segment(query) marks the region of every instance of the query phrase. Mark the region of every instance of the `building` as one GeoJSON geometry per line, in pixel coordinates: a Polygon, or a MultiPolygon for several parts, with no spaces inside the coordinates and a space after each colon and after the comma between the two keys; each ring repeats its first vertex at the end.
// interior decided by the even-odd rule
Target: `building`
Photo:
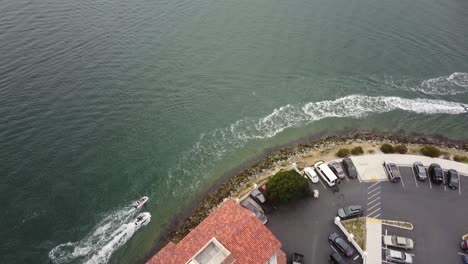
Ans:
{"type": "Polygon", "coordinates": [[[281,243],[276,238],[256,216],[251,212],[232,201],[226,201],[220,207],[204,220],[177,244],[170,242],[148,261],[147,264],[229,264],[233,263],[240,264],[286,264],[286,257],[281,248],[281,243]]]}

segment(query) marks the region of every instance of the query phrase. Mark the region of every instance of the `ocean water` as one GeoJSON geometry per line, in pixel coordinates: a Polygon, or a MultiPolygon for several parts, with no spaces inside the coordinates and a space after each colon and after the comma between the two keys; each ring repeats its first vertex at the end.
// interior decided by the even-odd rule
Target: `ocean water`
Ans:
{"type": "Polygon", "coordinates": [[[0,7],[0,198],[2,210],[0,217],[0,263],[132,263],[145,260],[162,233],[191,202],[227,172],[248,161],[259,157],[265,149],[287,143],[308,135],[354,128],[439,134],[456,139],[468,139],[468,2],[463,0],[376,1],[372,0],[301,0],[283,1],[271,0],[199,1],[177,0],[134,1],[2,0],[0,7]],[[152,213],[151,223],[137,230],[131,224],[138,213],[130,208],[131,202],[146,194],[150,199],[144,210],[152,213]]]}

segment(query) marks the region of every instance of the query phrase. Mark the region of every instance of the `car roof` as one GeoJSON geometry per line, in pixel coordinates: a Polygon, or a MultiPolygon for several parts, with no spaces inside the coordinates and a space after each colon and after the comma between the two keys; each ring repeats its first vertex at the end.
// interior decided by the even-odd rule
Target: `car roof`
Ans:
{"type": "Polygon", "coordinates": [[[397,243],[400,244],[406,244],[407,243],[406,238],[397,236],[396,239],[397,243]]]}
{"type": "Polygon", "coordinates": [[[393,250],[389,250],[389,255],[393,258],[403,259],[403,253],[399,251],[393,250]]]}

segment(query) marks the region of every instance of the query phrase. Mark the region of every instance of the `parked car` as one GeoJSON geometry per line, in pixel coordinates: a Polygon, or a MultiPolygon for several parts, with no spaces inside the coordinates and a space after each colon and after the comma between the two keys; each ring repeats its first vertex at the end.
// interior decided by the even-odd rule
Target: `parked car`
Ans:
{"type": "Polygon", "coordinates": [[[385,255],[386,261],[393,263],[410,264],[414,263],[413,262],[413,258],[410,254],[399,251],[387,249],[386,251],[385,249],[385,255]]]}
{"type": "Polygon", "coordinates": [[[347,242],[341,237],[336,233],[334,233],[329,235],[329,242],[345,255],[345,256],[350,257],[354,255],[354,250],[351,245],[347,242]]]}
{"type": "Polygon", "coordinates": [[[347,219],[357,217],[359,217],[363,215],[363,211],[362,207],[357,205],[352,205],[354,206],[350,206],[338,209],[338,213],[337,211],[338,216],[342,219],[347,219]]]}
{"type": "Polygon", "coordinates": [[[333,162],[329,164],[330,169],[332,170],[339,179],[344,179],[346,176],[342,168],[342,167],[339,162],[333,162]]]}
{"type": "Polygon", "coordinates": [[[319,181],[318,175],[317,174],[313,168],[309,167],[305,167],[303,171],[304,171],[304,173],[312,182],[313,183],[318,183],[319,181]]]}
{"type": "Polygon", "coordinates": [[[326,182],[329,187],[334,187],[340,181],[330,168],[322,161],[319,161],[315,163],[314,166],[320,176],[324,182],[326,182]]]}
{"type": "Polygon", "coordinates": [[[304,264],[304,255],[298,253],[294,253],[291,258],[291,264],[304,264]]]}
{"type": "Polygon", "coordinates": [[[459,183],[459,176],[457,171],[453,169],[449,169],[447,173],[447,177],[446,182],[449,188],[453,190],[454,190],[458,189],[459,183]]]}
{"type": "Polygon", "coordinates": [[[329,255],[329,257],[330,263],[337,264],[345,264],[347,263],[340,253],[336,252],[335,252],[329,255]]]}
{"type": "Polygon", "coordinates": [[[392,247],[406,249],[413,249],[414,245],[414,244],[413,240],[409,238],[392,235],[387,235],[383,236],[383,244],[389,247],[392,247]]]}
{"type": "Polygon", "coordinates": [[[257,202],[262,204],[266,202],[266,198],[265,197],[258,189],[254,189],[250,194],[251,198],[252,198],[257,202]]]}
{"type": "Polygon", "coordinates": [[[431,179],[432,182],[438,184],[442,184],[443,182],[443,173],[442,169],[439,164],[434,163],[429,166],[429,175],[431,179]]]}
{"type": "Polygon", "coordinates": [[[386,173],[390,181],[394,183],[400,181],[401,179],[401,175],[398,168],[395,164],[391,162],[385,161],[383,165],[384,165],[386,173]]]}
{"type": "Polygon", "coordinates": [[[257,207],[253,205],[250,201],[244,200],[241,204],[243,207],[253,212],[257,217],[263,224],[266,224],[268,220],[267,218],[257,207]]]}
{"type": "Polygon", "coordinates": [[[346,172],[350,178],[357,178],[358,175],[357,172],[356,168],[353,163],[351,159],[349,158],[344,158],[343,161],[343,167],[346,172]]]}
{"type": "Polygon", "coordinates": [[[427,173],[425,168],[421,162],[415,162],[413,165],[413,166],[415,173],[417,179],[421,181],[423,181],[427,180],[427,173]]]}

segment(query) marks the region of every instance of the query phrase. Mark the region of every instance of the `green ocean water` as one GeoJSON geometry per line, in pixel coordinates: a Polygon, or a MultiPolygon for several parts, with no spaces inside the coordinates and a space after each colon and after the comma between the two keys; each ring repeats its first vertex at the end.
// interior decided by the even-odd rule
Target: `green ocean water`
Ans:
{"type": "Polygon", "coordinates": [[[464,0],[417,0],[413,1],[339,0],[233,0],[229,1],[197,0],[74,1],[66,0],[2,0],[0,7],[0,198],[2,210],[0,217],[0,263],[132,263],[148,256],[163,230],[197,197],[230,170],[261,155],[265,149],[287,143],[308,135],[351,129],[369,129],[439,134],[456,139],[468,139],[468,2],[464,0]],[[150,198],[145,210],[152,214],[151,223],[137,231],[127,226],[136,216],[129,205],[144,194],[150,198]]]}

